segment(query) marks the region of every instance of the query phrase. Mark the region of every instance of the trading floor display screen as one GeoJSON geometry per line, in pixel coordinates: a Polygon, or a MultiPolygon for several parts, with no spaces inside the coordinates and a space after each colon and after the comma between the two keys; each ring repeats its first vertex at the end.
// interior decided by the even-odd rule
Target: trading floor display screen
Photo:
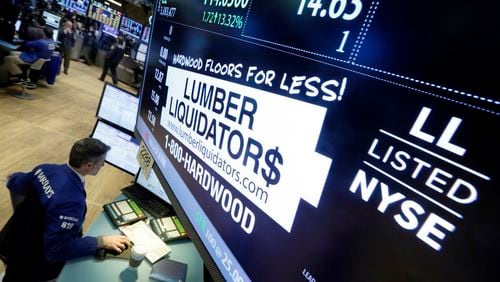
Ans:
{"type": "Polygon", "coordinates": [[[57,3],[72,11],[74,11],[82,15],[86,15],[90,0],[57,0],[57,3]]]}
{"type": "Polygon", "coordinates": [[[121,18],[120,31],[121,31],[137,39],[141,37],[143,26],[142,24],[124,16],[121,18]]]}
{"type": "Polygon", "coordinates": [[[137,131],[150,151],[160,172],[159,176],[183,221],[207,263],[216,265],[212,275],[231,281],[486,281],[496,276],[500,243],[499,166],[496,162],[500,159],[500,103],[495,66],[499,59],[498,3],[450,1],[281,0],[187,1],[157,1],[141,93],[137,131]]]}
{"type": "Polygon", "coordinates": [[[104,24],[110,26],[115,30],[119,29],[122,13],[111,8],[103,3],[96,1],[92,0],[88,9],[88,17],[104,24]]]}

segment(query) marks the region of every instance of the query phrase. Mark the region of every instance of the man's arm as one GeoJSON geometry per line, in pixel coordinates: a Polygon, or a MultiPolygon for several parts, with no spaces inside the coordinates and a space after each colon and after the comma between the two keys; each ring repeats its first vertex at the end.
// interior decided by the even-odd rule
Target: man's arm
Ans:
{"type": "Polygon", "coordinates": [[[46,259],[50,262],[59,262],[86,256],[93,256],[96,252],[98,248],[104,248],[110,250],[120,251],[125,249],[130,243],[127,237],[119,235],[103,236],[98,238],[89,236],[82,237],[82,226],[84,218],[84,211],[85,207],[83,203],[68,202],[58,206],[51,207],[47,214],[47,227],[44,236],[44,246],[46,259]]]}
{"type": "Polygon", "coordinates": [[[15,209],[24,201],[26,197],[25,195],[17,194],[16,194],[11,191],[9,191],[11,200],[12,208],[15,209]]]}
{"type": "Polygon", "coordinates": [[[31,177],[28,173],[19,172],[15,173],[7,175],[7,185],[6,185],[9,190],[12,206],[14,210],[17,207],[23,202],[26,197],[28,190],[30,186],[30,181],[31,177]]]}

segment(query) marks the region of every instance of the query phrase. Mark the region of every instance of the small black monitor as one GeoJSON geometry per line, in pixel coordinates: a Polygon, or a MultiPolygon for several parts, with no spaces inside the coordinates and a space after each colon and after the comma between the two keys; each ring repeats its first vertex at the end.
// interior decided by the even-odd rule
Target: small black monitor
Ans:
{"type": "Polygon", "coordinates": [[[100,119],[107,121],[131,132],[133,132],[135,127],[137,117],[139,98],[131,93],[126,91],[111,84],[106,83],[103,88],[102,94],[100,100],[97,111],[96,116],[100,119]]]}
{"type": "Polygon", "coordinates": [[[111,147],[110,151],[106,154],[106,162],[122,170],[131,174],[135,174],[139,171],[140,166],[136,158],[137,153],[139,149],[139,143],[135,137],[131,133],[125,132],[106,123],[104,121],[98,120],[91,135],[91,137],[99,139],[106,144],[111,147]]]}

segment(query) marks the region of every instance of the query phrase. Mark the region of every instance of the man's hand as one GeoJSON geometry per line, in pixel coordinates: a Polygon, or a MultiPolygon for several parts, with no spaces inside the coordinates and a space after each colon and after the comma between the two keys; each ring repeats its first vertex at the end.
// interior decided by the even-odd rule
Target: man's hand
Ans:
{"type": "Polygon", "coordinates": [[[119,235],[109,235],[105,236],[102,236],[102,246],[99,246],[107,250],[113,251],[119,253],[131,246],[130,240],[125,236],[119,235]]]}

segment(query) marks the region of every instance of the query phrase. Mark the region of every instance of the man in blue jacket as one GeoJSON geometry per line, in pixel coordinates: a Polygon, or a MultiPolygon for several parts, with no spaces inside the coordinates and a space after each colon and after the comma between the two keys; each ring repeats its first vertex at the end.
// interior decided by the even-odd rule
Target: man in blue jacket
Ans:
{"type": "Polygon", "coordinates": [[[50,59],[51,56],[55,49],[55,45],[51,37],[52,31],[48,28],[44,29],[45,38],[40,39],[26,42],[25,46],[27,50],[23,52],[12,52],[11,55],[4,57],[4,68],[9,71],[10,75],[20,78],[25,78],[21,76],[23,73],[19,65],[30,65],[37,61],[39,58],[46,59],[50,59]]]}
{"type": "Polygon", "coordinates": [[[37,166],[30,172],[18,172],[9,176],[7,186],[10,191],[14,208],[14,214],[0,232],[0,257],[6,265],[6,271],[3,281],[47,281],[57,278],[65,262],[75,258],[95,255],[98,249],[103,248],[115,253],[119,253],[130,245],[130,241],[125,236],[115,235],[94,237],[88,236],[82,238],[82,227],[86,212],[86,193],[84,189],[84,177],[88,175],[96,175],[104,164],[106,153],[111,148],[95,138],[86,138],[76,142],[71,149],[68,164],[44,164],[37,166]]]}

